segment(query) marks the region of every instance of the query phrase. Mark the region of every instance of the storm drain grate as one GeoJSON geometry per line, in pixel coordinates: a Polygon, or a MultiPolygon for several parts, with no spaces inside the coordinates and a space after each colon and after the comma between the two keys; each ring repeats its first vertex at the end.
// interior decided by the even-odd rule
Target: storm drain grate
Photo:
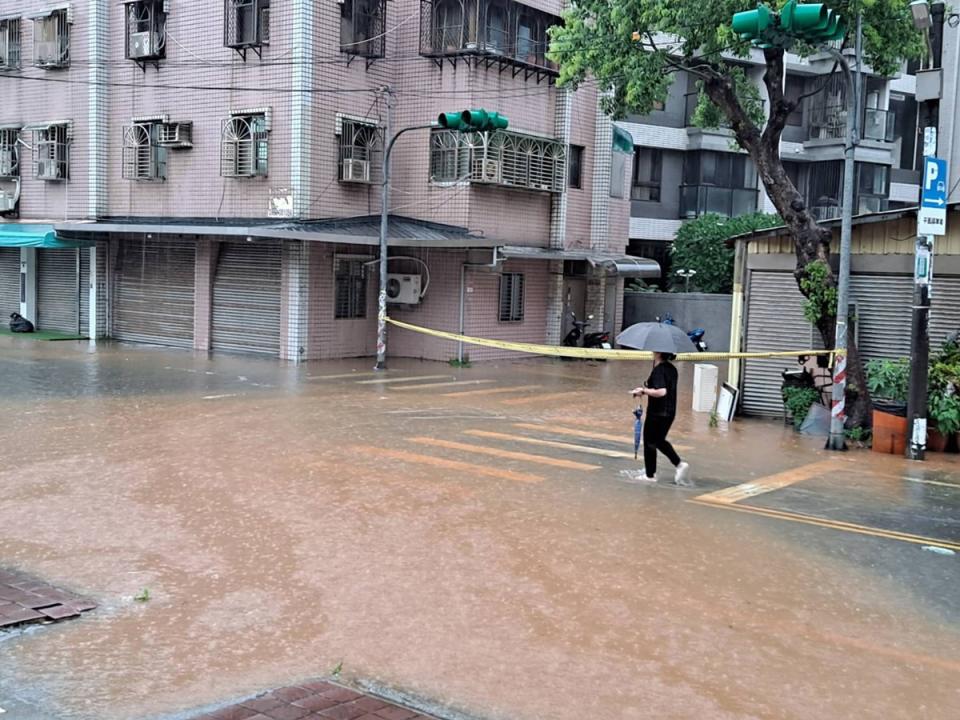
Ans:
{"type": "Polygon", "coordinates": [[[0,629],[7,629],[24,624],[57,621],[73,618],[96,607],[95,603],[68,592],[59,589],[47,583],[17,572],[0,569],[0,629]]]}

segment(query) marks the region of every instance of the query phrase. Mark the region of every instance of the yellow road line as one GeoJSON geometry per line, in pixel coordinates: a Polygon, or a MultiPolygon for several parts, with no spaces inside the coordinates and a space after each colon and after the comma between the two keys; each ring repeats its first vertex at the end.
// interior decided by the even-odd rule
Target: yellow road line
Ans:
{"type": "Polygon", "coordinates": [[[779,489],[811,478],[828,470],[836,470],[837,464],[832,460],[827,460],[813,463],[752,481],[696,497],[700,501],[722,504],[731,504],[752,497],[779,489]]]}
{"type": "Polygon", "coordinates": [[[745,505],[735,505],[728,503],[703,500],[704,495],[688,501],[707,506],[760,515],[772,518],[812,525],[825,528],[922,545],[927,545],[960,551],[960,543],[929,537],[891,531],[840,521],[829,520],[801,514],[745,505]]]}
{"type": "Polygon", "coordinates": [[[370,380],[357,381],[357,384],[378,384],[405,383],[428,380],[452,380],[455,376],[447,375],[430,375],[426,376],[419,376],[392,378],[386,378],[386,377],[370,380]]]}
{"type": "Polygon", "coordinates": [[[922,479],[909,477],[903,477],[902,479],[909,482],[919,483],[932,485],[951,488],[958,490],[960,490],[960,484],[948,482],[922,479]]]}
{"type": "Polygon", "coordinates": [[[475,396],[501,394],[531,390],[540,388],[540,385],[523,385],[519,386],[496,388],[491,388],[478,390],[462,391],[444,393],[444,397],[458,397],[475,396]]]}
{"type": "MultiPolygon", "coordinates": [[[[630,445],[632,448],[632,438],[628,438],[623,435],[616,435],[591,431],[540,424],[528,423],[514,423],[515,427],[543,432],[550,434],[555,434],[573,436],[607,441],[630,445]]],[[[674,444],[674,448],[679,451],[686,451],[692,448],[689,446],[674,444]]]]}
{"type": "Polygon", "coordinates": [[[505,450],[490,447],[426,437],[415,437],[409,439],[415,443],[487,455],[502,458],[526,461],[560,468],[590,471],[600,469],[600,466],[549,457],[545,456],[505,450]]]}
{"type": "Polygon", "coordinates": [[[573,395],[578,393],[571,391],[569,392],[555,393],[539,394],[528,397],[507,399],[501,401],[501,404],[513,406],[523,405],[560,399],[568,399],[573,395]]]}
{"type": "Polygon", "coordinates": [[[373,372],[355,372],[351,373],[346,373],[327,375],[308,375],[307,380],[330,380],[354,378],[365,377],[372,377],[383,373],[373,372]]]}
{"type": "Polygon", "coordinates": [[[486,384],[493,383],[496,381],[489,379],[483,380],[476,380],[458,381],[444,382],[428,383],[412,385],[406,385],[401,387],[391,388],[395,391],[405,391],[421,389],[430,389],[435,388],[486,384]]]}
{"type": "Polygon", "coordinates": [[[572,444],[561,442],[491,431],[477,430],[465,430],[464,434],[478,437],[507,440],[515,442],[525,443],[607,457],[633,459],[633,454],[614,450],[572,444]]]}
{"type": "Polygon", "coordinates": [[[403,462],[419,464],[478,475],[527,483],[537,483],[542,482],[544,478],[537,475],[498,468],[494,468],[470,463],[400,450],[386,449],[373,446],[358,445],[350,450],[376,458],[390,458],[403,462]]]}

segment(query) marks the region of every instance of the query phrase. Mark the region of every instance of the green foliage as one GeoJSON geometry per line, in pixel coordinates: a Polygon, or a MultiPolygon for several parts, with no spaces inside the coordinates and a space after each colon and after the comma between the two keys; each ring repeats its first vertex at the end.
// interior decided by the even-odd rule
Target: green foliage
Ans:
{"type": "Polygon", "coordinates": [[[861,447],[865,447],[869,443],[872,433],[871,429],[860,426],[856,426],[845,430],[845,435],[847,440],[861,447]]]}
{"type": "MultiPolygon", "coordinates": [[[[579,85],[592,76],[599,87],[612,89],[605,99],[606,109],[619,118],[629,113],[649,114],[656,102],[665,101],[676,63],[697,59],[726,68],[734,67],[720,54],[744,58],[752,47],[733,33],[731,24],[734,13],[756,8],[756,0],[672,0],[577,0],[563,13],[564,23],[551,29],[550,58],[560,64],[560,84],[579,85]],[[652,43],[651,38],[666,36],[678,39],[652,43]],[[639,31],[643,48],[631,36],[639,31]]],[[[831,0],[825,4],[846,17],[848,27],[847,44],[852,44],[856,10],[862,8],[865,61],[880,74],[893,74],[903,58],[920,57],[924,50],[923,37],[913,27],[908,4],[902,0],[831,0]]],[[[812,48],[799,45],[793,50],[802,53],[810,52],[812,48]]],[[[784,3],[779,0],[773,4],[778,10],[784,3]]]]}
{"type": "Polygon", "coordinates": [[[811,406],[820,399],[820,392],[814,388],[806,387],[783,387],[782,392],[785,405],[793,421],[795,428],[799,429],[806,418],[811,406]]]}
{"type": "Polygon", "coordinates": [[[823,261],[815,261],[805,266],[805,273],[800,282],[800,288],[806,299],[804,303],[804,316],[812,325],[817,325],[821,318],[835,318],[837,306],[837,288],[826,283],[830,272],[829,267],[823,261]]]}
{"type": "Polygon", "coordinates": [[[928,416],[943,435],[950,435],[960,431],[960,347],[955,338],[950,338],[932,358],[928,378],[928,416]]]}
{"type": "Polygon", "coordinates": [[[906,403],[908,394],[910,365],[908,358],[900,358],[896,360],[882,359],[876,359],[868,361],[865,367],[867,387],[872,397],[877,400],[900,404],[906,403]]]}
{"type": "Polygon", "coordinates": [[[769,214],[756,213],[735,218],[728,218],[714,214],[709,214],[683,224],[677,233],[671,248],[673,270],[670,277],[672,285],[677,289],[685,288],[685,279],[677,275],[677,270],[695,269],[696,273],[691,279],[691,288],[703,293],[728,293],[732,292],[734,256],[734,250],[725,246],[725,241],[734,236],[761,229],[780,225],[779,216],[769,214]]]}
{"type": "MultiPolygon", "coordinates": [[[[737,94],[744,109],[750,119],[757,125],[762,125],[765,117],[765,109],[758,85],[747,77],[742,67],[734,66],[727,69],[728,75],[737,89],[737,94]]],[[[708,129],[716,129],[728,125],[728,120],[721,111],[709,98],[704,92],[702,81],[697,81],[698,101],[692,117],[693,125],[697,127],[708,129]]],[[[733,149],[737,149],[735,142],[733,149]]]]}
{"type": "Polygon", "coordinates": [[[462,360],[457,357],[452,357],[448,360],[448,364],[452,367],[457,368],[468,368],[472,367],[472,365],[468,354],[465,353],[462,360]]]}
{"type": "Polygon", "coordinates": [[[148,602],[151,598],[150,590],[147,588],[143,588],[138,595],[134,596],[133,599],[135,602],[139,602],[143,603],[148,602]]]}
{"type": "Polygon", "coordinates": [[[628,281],[625,286],[625,292],[638,293],[655,293],[660,292],[660,289],[656,286],[649,285],[643,280],[639,278],[633,278],[628,281]]]}
{"type": "Polygon", "coordinates": [[[719,416],[717,411],[716,406],[711,410],[709,417],[709,424],[708,422],[710,428],[717,428],[719,425],[719,416]]]}

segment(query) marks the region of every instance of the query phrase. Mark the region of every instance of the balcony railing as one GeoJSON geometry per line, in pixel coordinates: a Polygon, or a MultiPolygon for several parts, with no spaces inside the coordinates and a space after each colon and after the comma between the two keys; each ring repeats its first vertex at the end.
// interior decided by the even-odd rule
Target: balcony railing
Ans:
{"type": "MultiPolygon", "coordinates": [[[[856,197],[854,214],[858,215],[885,211],[889,209],[889,199],[882,196],[861,194],[856,197]]],[[[815,220],[819,222],[840,218],[842,213],[842,207],[834,202],[830,204],[812,205],[810,211],[815,220]]]]}
{"type": "MultiPolygon", "coordinates": [[[[809,131],[809,139],[827,139],[844,140],[846,132],[847,109],[843,106],[834,105],[817,107],[812,110],[809,131]]],[[[861,125],[861,139],[890,143],[895,142],[895,116],[891,111],[872,108],[865,108],[861,125]]]]}
{"type": "Polygon", "coordinates": [[[680,185],[680,205],[681,217],[685,219],[693,218],[710,213],[714,213],[728,217],[735,217],[756,212],[758,200],[758,189],[733,188],[705,185],[680,185]]]}

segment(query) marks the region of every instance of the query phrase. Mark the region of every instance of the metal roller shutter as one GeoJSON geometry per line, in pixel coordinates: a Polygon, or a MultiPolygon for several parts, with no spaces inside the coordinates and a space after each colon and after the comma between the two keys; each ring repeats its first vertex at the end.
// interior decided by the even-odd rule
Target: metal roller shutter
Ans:
{"type": "Polygon", "coordinates": [[[75,249],[39,249],[37,253],[37,329],[54,330],[67,333],[77,333],[79,322],[79,305],[82,286],[78,273],[79,250],[75,249]]]}
{"type": "Polygon", "coordinates": [[[248,243],[220,243],[216,271],[214,276],[211,327],[211,350],[218,351],[279,355],[280,346],[281,290],[281,247],[279,243],[246,244],[248,243]]]}
{"type": "Polygon", "coordinates": [[[89,335],[89,293],[90,271],[90,253],[89,249],[85,248],[80,250],[81,265],[80,270],[80,286],[81,290],[80,301],[80,317],[79,334],[85,337],[89,335]]]}
{"type": "MultiPolygon", "coordinates": [[[[791,273],[779,272],[751,271],[749,283],[745,350],[749,352],[810,349],[813,329],[803,316],[803,298],[791,273]]],[[[799,369],[796,360],[788,358],[745,360],[742,401],[742,409],[746,414],[773,416],[783,416],[784,410],[781,395],[782,371],[799,369]]]]}
{"type": "Polygon", "coordinates": [[[948,336],[960,331],[960,278],[954,277],[943,277],[938,279],[935,275],[931,303],[930,338],[931,350],[937,350],[948,336]]]}
{"type": "Polygon", "coordinates": [[[6,323],[10,314],[20,311],[20,248],[0,248],[0,322],[6,323]]]}
{"type": "Polygon", "coordinates": [[[850,283],[851,301],[857,304],[857,333],[859,350],[864,359],[909,357],[911,337],[911,312],[913,293],[913,281],[911,276],[852,275],[850,283]]]}
{"type": "Polygon", "coordinates": [[[167,240],[129,240],[120,242],[113,272],[113,337],[122,340],[187,348],[193,348],[194,311],[195,246],[191,241],[167,240]]]}

